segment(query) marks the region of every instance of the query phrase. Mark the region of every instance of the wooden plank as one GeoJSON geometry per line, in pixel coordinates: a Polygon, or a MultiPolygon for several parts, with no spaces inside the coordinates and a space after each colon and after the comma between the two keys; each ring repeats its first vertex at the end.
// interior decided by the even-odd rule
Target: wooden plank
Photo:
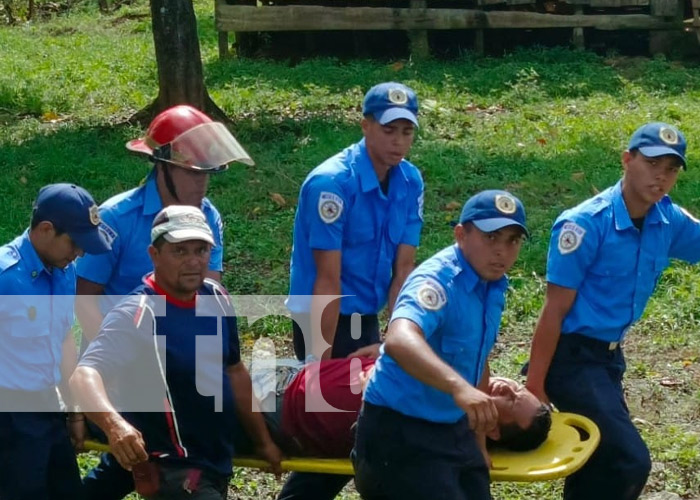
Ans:
{"type": "Polygon", "coordinates": [[[590,6],[596,8],[619,8],[624,7],[643,6],[647,6],[650,4],[650,0],[590,0],[590,6]]]}
{"type": "MultiPolygon", "coordinates": [[[[418,60],[427,59],[430,55],[428,36],[427,31],[423,29],[424,30],[411,30],[408,32],[408,36],[410,43],[410,50],[412,57],[418,60]]],[[[426,10],[427,4],[427,0],[410,0],[410,9],[413,11],[422,12],[426,10]]]]}
{"type": "Polygon", "coordinates": [[[467,9],[428,9],[416,11],[407,8],[339,7],[305,6],[256,7],[228,5],[217,3],[215,14],[216,29],[220,31],[282,31],[315,30],[321,31],[348,30],[483,29],[590,28],[605,30],[645,29],[654,30],[680,30],[683,26],[679,21],[667,20],[644,14],[614,15],[561,15],[511,11],[495,11],[489,12],[467,9]]]}
{"type": "Polygon", "coordinates": [[[679,3],[679,0],[651,0],[650,9],[651,15],[663,17],[665,16],[670,17],[676,17],[682,10],[682,4],[679,3]]]}
{"type": "Polygon", "coordinates": [[[573,5],[589,5],[598,8],[614,8],[625,7],[644,6],[648,6],[651,0],[563,0],[565,3],[573,5]]]}
{"type": "Polygon", "coordinates": [[[474,51],[477,55],[482,56],[485,54],[485,33],[483,29],[475,30],[475,34],[474,51]]]}
{"type": "MultiPolygon", "coordinates": [[[[573,28],[572,40],[574,47],[581,50],[585,49],[584,28],[578,27],[573,28]]],[[[583,15],[583,6],[578,4],[575,8],[576,15],[583,15]]]]}
{"type": "Polygon", "coordinates": [[[218,40],[219,58],[224,59],[228,58],[229,54],[229,39],[227,31],[218,31],[218,40]]]}

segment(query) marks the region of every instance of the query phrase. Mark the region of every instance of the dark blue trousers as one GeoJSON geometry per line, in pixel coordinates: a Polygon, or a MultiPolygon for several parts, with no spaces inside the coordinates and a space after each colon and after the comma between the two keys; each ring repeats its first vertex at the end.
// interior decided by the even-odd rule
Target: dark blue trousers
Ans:
{"type": "MultiPolygon", "coordinates": [[[[360,321],[360,331],[354,333],[351,328],[352,316],[340,314],[333,343],[331,358],[342,358],[362,347],[380,342],[380,336],[378,318],[376,314],[362,315],[360,321]],[[358,337],[353,339],[353,333],[358,337]]],[[[293,345],[296,357],[301,361],[305,360],[307,355],[306,350],[306,344],[304,334],[310,335],[309,314],[294,315],[292,323],[293,333],[293,345]]]]}
{"type": "Polygon", "coordinates": [[[59,412],[0,412],[0,500],[77,500],[82,499],[80,475],[75,456],[68,434],[63,413],[59,412]]]}
{"type": "Polygon", "coordinates": [[[353,476],[332,474],[310,473],[292,472],[286,481],[277,499],[278,500],[332,500],[337,496],[347,483],[353,479],[353,476]]]}
{"type": "Polygon", "coordinates": [[[85,500],[120,500],[134,490],[134,485],[132,473],[122,468],[114,456],[109,453],[103,453],[99,462],[83,479],[83,483],[85,500]]]}
{"type": "Polygon", "coordinates": [[[387,408],[365,403],[359,417],[353,454],[356,488],[364,500],[491,500],[490,479],[488,470],[474,433],[469,429],[467,419],[463,418],[454,424],[440,424],[406,416],[387,408]]]}
{"type": "Polygon", "coordinates": [[[651,462],[649,452],[639,433],[631,421],[622,388],[622,378],[626,367],[623,354],[619,346],[609,351],[608,344],[578,334],[570,334],[561,336],[546,379],[546,393],[559,410],[583,415],[596,422],[601,434],[600,445],[583,468],[566,479],[564,495],[565,500],[633,500],[638,498],[644,487],[651,469],[651,462]]]}

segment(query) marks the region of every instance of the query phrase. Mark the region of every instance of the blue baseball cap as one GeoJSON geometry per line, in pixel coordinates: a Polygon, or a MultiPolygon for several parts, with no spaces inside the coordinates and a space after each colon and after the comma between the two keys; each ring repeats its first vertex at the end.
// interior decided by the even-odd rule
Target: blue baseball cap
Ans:
{"type": "Polygon", "coordinates": [[[36,221],[50,221],[58,231],[67,233],[79,248],[89,254],[100,254],[111,250],[111,245],[99,229],[100,219],[98,207],[90,194],[83,188],[73,184],[59,183],[42,187],[34,204],[32,219],[36,221]]]}
{"type": "Polygon", "coordinates": [[[683,134],[674,126],[661,122],[652,122],[644,125],[639,128],[633,133],[628,146],[629,151],[637,150],[646,157],[656,157],[664,155],[672,155],[681,159],[684,170],[686,167],[686,161],[685,156],[687,143],[683,134]]]}
{"type": "Polygon", "coordinates": [[[508,226],[516,225],[524,231],[525,235],[529,237],[529,232],[526,226],[526,217],[524,207],[521,201],[507,191],[499,190],[487,190],[474,195],[465,204],[460,215],[459,224],[471,222],[479,229],[484,232],[493,232],[508,226]]]}
{"type": "Polygon", "coordinates": [[[408,87],[400,83],[392,82],[386,82],[374,86],[366,93],[363,103],[363,115],[371,115],[382,125],[384,125],[398,119],[406,119],[412,122],[416,126],[418,126],[418,100],[414,91],[408,87]]]}

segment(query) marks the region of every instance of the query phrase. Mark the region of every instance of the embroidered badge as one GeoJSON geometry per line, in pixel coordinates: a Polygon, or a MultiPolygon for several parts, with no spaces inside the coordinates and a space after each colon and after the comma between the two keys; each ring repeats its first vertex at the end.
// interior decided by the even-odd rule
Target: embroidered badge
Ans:
{"type": "Polygon", "coordinates": [[[665,143],[669,145],[675,145],[679,143],[679,139],[678,134],[674,129],[667,127],[662,127],[659,131],[659,136],[661,140],[665,143]]]}
{"type": "Polygon", "coordinates": [[[516,212],[517,207],[515,199],[508,195],[500,194],[495,196],[495,206],[501,213],[506,214],[512,214],[516,212]]]}
{"type": "Polygon", "coordinates": [[[318,206],[319,215],[323,221],[328,224],[335,222],[339,218],[342,213],[344,205],[343,199],[335,193],[329,192],[321,192],[319,197],[318,206]]]}
{"type": "Polygon", "coordinates": [[[28,318],[30,321],[34,321],[35,320],[37,315],[37,311],[35,307],[34,306],[30,306],[28,309],[27,314],[28,318]]]}
{"type": "Polygon", "coordinates": [[[424,209],[424,193],[421,193],[417,200],[418,208],[418,215],[421,221],[423,221],[424,209]]]}
{"type": "Polygon", "coordinates": [[[436,311],[441,309],[446,304],[447,300],[445,291],[442,285],[438,282],[428,278],[420,287],[417,292],[417,299],[419,304],[425,309],[431,311],[436,311]]]}
{"type": "Polygon", "coordinates": [[[563,225],[559,236],[558,245],[559,252],[563,255],[573,252],[578,248],[583,240],[586,230],[575,223],[571,222],[568,222],[563,225]]]}
{"type": "Polygon", "coordinates": [[[116,231],[104,222],[100,222],[99,229],[100,232],[110,245],[111,245],[118,235],[117,235],[116,231]]]}
{"type": "Polygon", "coordinates": [[[99,210],[97,205],[92,205],[89,209],[89,217],[91,222],[94,226],[98,226],[100,224],[101,218],[100,220],[99,210]]]}
{"type": "Polygon", "coordinates": [[[406,91],[400,88],[389,89],[388,96],[388,100],[394,104],[401,105],[405,105],[408,101],[408,97],[406,91]]]}

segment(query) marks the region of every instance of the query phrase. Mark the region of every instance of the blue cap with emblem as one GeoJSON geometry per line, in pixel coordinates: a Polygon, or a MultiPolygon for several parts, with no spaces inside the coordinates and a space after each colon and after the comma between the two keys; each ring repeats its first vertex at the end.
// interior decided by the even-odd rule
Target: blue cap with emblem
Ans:
{"type": "Polygon", "coordinates": [[[500,190],[487,190],[474,195],[465,203],[460,216],[459,223],[471,222],[479,229],[484,232],[493,232],[508,226],[514,225],[520,227],[527,236],[530,236],[526,226],[526,219],[524,207],[520,200],[506,191],[500,190]]]}
{"type": "Polygon", "coordinates": [[[90,254],[105,253],[111,249],[111,245],[99,229],[100,221],[99,210],[92,196],[84,189],[76,185],[64,183],[46,185],[40,190],[33,209],[32,221],[36,222],[47,221],[52,223],[57,230],[67,233],[78,247],[90,254]]]}
{"type": "Polygon", "coordinates": [[[684,170],[686,167],[686,161],[685,156],[687,143],[685,137],[678,129],[671,125],[661,122],[652,122],[644,125],[639,128],[633,133],[628,146],[629,151],[637,150],[643,155],[649,157],[656,157],[666,155],[672,155],[677,157],[681,160],[684,170]]]}
{"type": "Polygon", "coordinates": [[[414,91],[408,87],[400,83],[392,82],[386,82],[374,86],[366,93],[363,103],[363,115],[372,115],[377,122],[384,125],[398,119],[407,119],[418,127],[418,100],[414,91]]]}

